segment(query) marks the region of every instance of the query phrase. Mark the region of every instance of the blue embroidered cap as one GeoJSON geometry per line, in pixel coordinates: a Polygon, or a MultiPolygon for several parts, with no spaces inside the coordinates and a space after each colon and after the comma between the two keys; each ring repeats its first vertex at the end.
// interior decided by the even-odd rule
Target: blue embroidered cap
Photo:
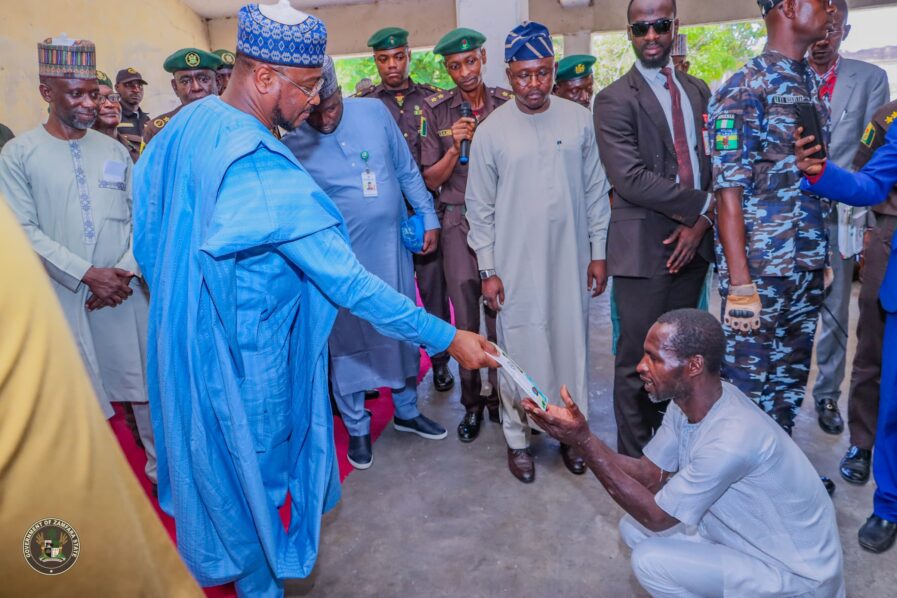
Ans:
{"type": "Polygon", "coordinates": [[[309,15],[296,24],[284,24],[264,15],[257,4],[250,4],[241,8],[238,15],[237,51],[249,57],[266,63],[291,67],[318,68],[323,67],[327,38],[326,26],[319,18],[309,15]]]}
{"type": "Polygon", "coordinates": [[[526,22],[514,28],[506,38],[505,49],[505,62],[535,60],[554,56],[553,43],[548,29],[539,22],[526,22]]]}

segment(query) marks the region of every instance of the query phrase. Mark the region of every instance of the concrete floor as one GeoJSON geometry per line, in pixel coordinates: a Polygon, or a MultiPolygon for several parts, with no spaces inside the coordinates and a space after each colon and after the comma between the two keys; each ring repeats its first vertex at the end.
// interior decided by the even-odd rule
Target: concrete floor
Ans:
{"type": "MultiPolygon", "coordinates": [[[[288,596],[535,596],[646,596],[630,570],[628,549],[621,543],[616,526],[623,513],[592,475],[573,476],[563,467],[556,442],[544,436],[535,437],[536,482],[527,486],[517,481],[506,468],[506,446],[499,426],[486,421],[478,439],[469,445],[459,442],[454,430],[463,415],[457,384],[451,393],[436,393],[429,374],[419,388],[421,410],[450,429],[447,440],[428,441],[387,428],[374,446],[375,460],[371,470],[352,472],[344,483],[342,504],[324,518],[318,564],[310,579],[287,583],[288,596]]],[[[878,556],[864,551],[857,545],[856,532],[871,512],[873,483],[858,488],[841,481],[836,468],[848,445],[847,435],[833,436],[823,433],[816,423],[812,398],[807,397],[793,436],[820,472],[836,480],[835,502],[844,552],[848,594],[857,597],[897,596],[897,548],[878,556]]],[[[594,300],[591,312],[591,353],[590,422],[593,432],[614,447],[616,435],[611,399],[613,362],[609,346],[610,331],[609,304],[606,296],[594,300]]],[[[850,330],[856,323],[855,287],[850,330]]],[[[851,342],[847,363],[851,363],[855,342],[851,342]]],[[[841,410],[846,419],[846,399],[842,398],[841,410]]],[[[718,314],[718,298],[714,292],[714,311],[718,314]]],[[[848,379],[841,393],[846,398],[848,379]]]]}

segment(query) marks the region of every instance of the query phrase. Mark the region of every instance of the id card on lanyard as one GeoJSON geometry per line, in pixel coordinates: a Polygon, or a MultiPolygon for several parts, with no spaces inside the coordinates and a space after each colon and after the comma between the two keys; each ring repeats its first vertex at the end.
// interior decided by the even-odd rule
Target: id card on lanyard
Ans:
{"type": "Polygon", "coordinates": [[[365,163],[365,170],[361,173],[363,197],[370,198],[378,196],[378,190],[376,176],[374,172],[368,167],[369,153],[366,150],[361,152],[360,158],[365,163]]]}

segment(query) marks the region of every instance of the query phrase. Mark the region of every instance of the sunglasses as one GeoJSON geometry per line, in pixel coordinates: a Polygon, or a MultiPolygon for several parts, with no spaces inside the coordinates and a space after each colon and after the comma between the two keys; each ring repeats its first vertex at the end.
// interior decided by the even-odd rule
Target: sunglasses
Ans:
{"type": "Polygon", "coordinates": [[[663,35],[669,33],[675,20],[667,17],[653,21],[646,22],[644,21],[630,23],[629,28],[633,37],[642,37],[646,36],[652,27],[657,35],[663,35]]]}

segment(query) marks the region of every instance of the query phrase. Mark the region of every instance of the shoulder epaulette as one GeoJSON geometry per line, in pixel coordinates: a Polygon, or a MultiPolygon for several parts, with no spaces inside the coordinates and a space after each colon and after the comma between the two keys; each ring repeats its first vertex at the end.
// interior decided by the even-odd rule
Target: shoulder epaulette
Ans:
{"type": "Polygon", "coordinates": [[[365,97],[372,94],[376,90],[376,86],[370,86],[356,92],[352,97],[365,97]]]}
{"type": "Polygon", "coordinates": [[[437,94],[444,91],[444,90],[438,87],[428,83],[419,83],[418,86],[424,90],[431,92],[433,94],[437,94]]]}
{"type": "Polygon", "coordinates": [[[441,90],[426,98],[426,102],[432,107],[438,106],[451,98],[455,95],[455,89],[450,90],[441,90]]]}
{"type": "Polygon", "coordinates": [[[515,96],[511,91],[501,87],[495,87],[491,89],[491,94],[495,97],[507,101],[513,98],[515,96]]]}

